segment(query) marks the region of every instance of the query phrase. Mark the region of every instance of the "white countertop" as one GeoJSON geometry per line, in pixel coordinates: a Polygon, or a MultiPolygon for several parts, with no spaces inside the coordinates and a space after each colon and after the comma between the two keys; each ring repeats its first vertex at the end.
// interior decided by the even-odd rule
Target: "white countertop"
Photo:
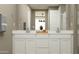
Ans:
{"type": "MultiPolygon", "coordinates": [[[[30,31],[28,34],[26,31],[22,30],[14,30],[13,29],[12,34],[21,34],[32,35],[37,34],[36,31],[30,31]]],[[[63,30],[58,33],[55,31],[48,31],[48,35],[51,34],[57,34],[55,35],[59,34],[57,35],[68,34],[73,34],[73,31],[67,31],[63,30]]]]}

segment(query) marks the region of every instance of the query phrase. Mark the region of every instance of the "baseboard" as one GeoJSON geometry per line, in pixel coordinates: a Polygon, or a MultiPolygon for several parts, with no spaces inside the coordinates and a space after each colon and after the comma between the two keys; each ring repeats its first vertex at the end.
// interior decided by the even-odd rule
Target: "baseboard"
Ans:
{"type": "Polygon", "coordinates": [[[10,52],[8,51],[0,51],[0,54],[10,54],[10,52]]]}

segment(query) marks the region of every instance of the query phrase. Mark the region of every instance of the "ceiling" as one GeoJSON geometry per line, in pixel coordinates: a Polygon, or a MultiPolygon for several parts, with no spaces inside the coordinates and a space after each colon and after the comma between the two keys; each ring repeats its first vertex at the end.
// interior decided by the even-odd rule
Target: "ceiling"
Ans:
{"type": "Polygon", "coordinates": [[[33,9],[48,9],[48,7],[54,7],[59,5],[57,4],[29,4],[29,8],[30,7],[33,9]]]}

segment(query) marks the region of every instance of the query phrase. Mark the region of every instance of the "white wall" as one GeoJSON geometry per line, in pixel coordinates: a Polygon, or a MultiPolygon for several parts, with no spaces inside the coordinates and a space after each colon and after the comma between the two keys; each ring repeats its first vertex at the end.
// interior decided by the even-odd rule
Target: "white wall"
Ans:
{"type": "Polygon", "coordinates": [[[62,18],[62,23],[63,21],[62,25],[62,29],[65,30],[66,30],[66,26],[67,28],[66,23],[66,12],[64,12],[62,18]]]}
{"type": "Polygon", "coordinates": [[[27,24],[26,29],[27,27],[30,31],[30,27],[31,23],[30,25],[31,19],[31,9],[28,5],[26,11],[27,9],[27,21],[26,22],[27,24]]]}

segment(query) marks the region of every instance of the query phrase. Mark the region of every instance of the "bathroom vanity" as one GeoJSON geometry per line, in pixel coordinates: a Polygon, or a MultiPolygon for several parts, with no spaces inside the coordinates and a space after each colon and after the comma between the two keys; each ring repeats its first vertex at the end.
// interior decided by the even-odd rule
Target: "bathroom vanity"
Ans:
{"type": "Polygon", "coordinates": [[[17,31],[13,31],[12,36],[13,34],[13,40],[12,38],[13,42],[13,53],[16,54],[64,54],[62,53],[67,54],[72,54],[73,52],[73,32],[71,31],[61,31],[60,33],[56,33],[54,30],[53,32],[49,31],[48,34],[38,34],[32,31],[33,32],[27,33],[25,32],[27,31],[19,30],[15,30],[17,31]]]}
{"type": "MultiPolygon", "coordinates": [[[[70,20],[66,17],[68,17],[68,12],[66,12],[70,9],[66,9],[66,5],[61,6],[61,5],[59,6],[52,7],[48,6],[50,7],[46,10],[42,9],[43,10],[39,9],[34,10],[34,8],[31,13],[28,13],[28,15],[32,17],[28,17],[27,21],[26,22],[27,24],[25,32],[24,30],[14,30],[12,33],[13,37],[12,41],[13,39],[12,43],[13,41],[13,53],[16,54],[72,54],[73,52],[74,47],[73,47],[75,43],[73,43],[74,39],[73,41],[74,28],[73,30],[74,27],[73,27],[74,23],[72,22],[69,23],[68,21],[70,20]],[[69,25],[72,24],[73,24],[73,25],[69,25]]],[[[72,19],[75,20],[75,18],[72,19]]]]}

